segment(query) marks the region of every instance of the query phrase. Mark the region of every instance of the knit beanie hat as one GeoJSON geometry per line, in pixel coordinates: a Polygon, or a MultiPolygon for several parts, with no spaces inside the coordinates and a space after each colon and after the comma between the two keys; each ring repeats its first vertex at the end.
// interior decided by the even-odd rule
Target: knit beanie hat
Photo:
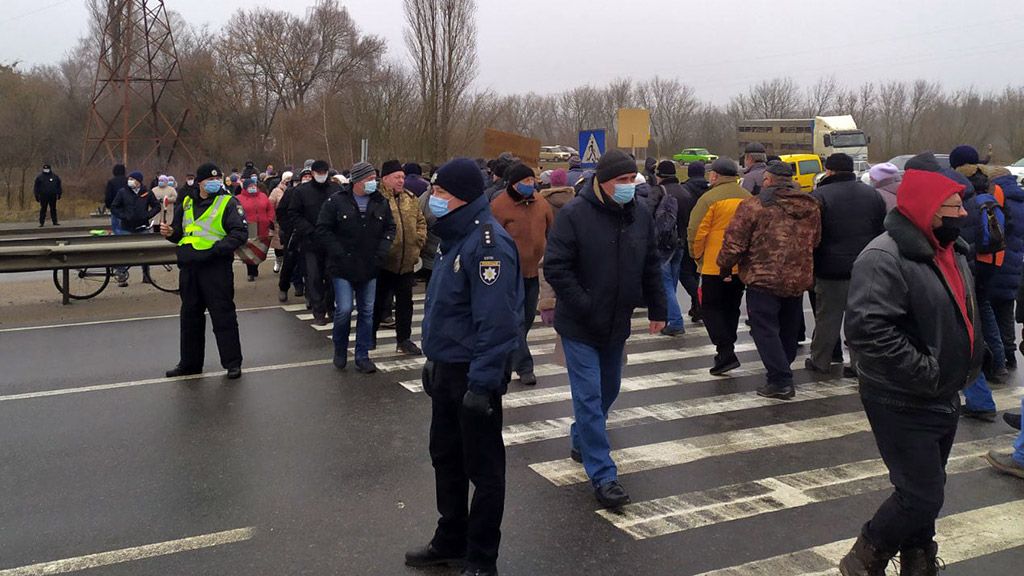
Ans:
{"type": "Polygon", "coordinates": [[[407,175],[418,175],[422,176],[422,169],[420,165],[416,163],[410,162],[403,165],[403,172],[407,175]]]}
{"type": "Polygon", "coordinates": [[[711,171],[722,176],[738,176],[738,167],[735,161],[730,158],[722,156],[714,161],[711,166],[711,171]]]}
{"type": "Polygon", "coordinates": [[[670,160],[663,160],[657,164],[656,176],[661,177],[675,177],[677,174],[676,164],[670,160]]]}
{"type": "Polygon", "coordinates": [[[954,148],[949,155],[950,164],[953,169],[966,164],[979,164],[979,154],[976,149],[968,145],[961,145],[954,148]]]}
{"type": "Polygon", "coordinates": [[[892,163],[886,162],[873,165],[869,171],[869,177],[872,182],[877,183],[890,179],[899,175],[899,168],[892,163]]]}
{"type": "Polygon", "coordinates": [[[506,171],[506,178],[508,182],[508,188],[513,189],[514,185],[527,178],[536,176],[533,169],[521,163],[516,163],[506,171]]]}
{"type": "Polygon", "coordinates": [[[128,176],[128,178],[133,179],[140,183],[142,183],[144,179],[142,172],[138,171],[132,171],[128,176]]]}
{"type": "Polygon", "coordinates": [[[703,178],[705,175],[705,163],[698,161],[689,164],[687,168],[687,172],[688,178],[703,178]]]}
{"type": "Polygon", "coordinates": [[[218,178],[223,176],[223,175],[217,166],[212,163],[205,163],[196,170],[196,181],[199,182],[216,177],[218,178]]]}
{"type": "Polygon", "coordinates": [[[852,157],[842,152],[838,152],[831,155],[826,159],[825,166],[826,170],[831,170],[835,172],[854,172],[854,163],[852,157]]]}
{"type": "Polygon", "coordinates": [[[317,173],[326,173],[330,170],[330,166],[328,162],[324,160],[317,160],[310,164],[311,171],[317,173]]]}
{"type": "Polygon", "coordinates": [[[435,174],[433,184],[440,187],[460,200],[470,203],[481,197],[484,189],[483,177],[475,162],[471,158],[460,157],[452,160],[441,166],[435,174]]]}
{"type": "Polygon", "coordinates": [[[646,171],[650,171],[654,170],[658,163],[657,159],[653,157],[646,157],[644,164],[644,168],[646,171]]]}
{"type": "Polygon", "coordinates": [[[350,181],[354,184],[366,179],[371,176],[376,176],[376,171],[373,165],[367,162],[359,162],[354,164],[350,172],[350,181]]]}
{"type": "Polygon", "coordinates": [[[564,187],[568,185],[568,177],[567,173],[564,169],[558,168],[560,169],[553,170],[550,175],[550,183],[552,187],[564,187]]]}
{"type": "Polygon", "coordinates": [[[596,178],[599,183],[607,182],[623,175],[636,173],[637,169],[635,161],[627,154],[620,150],[611,150],[602,155],[596,167],[596,178]]]}
{"type": "Polygon", "coordinates": [[[380,176],[383,177],[387,176],[393,173],[403,171],[401,163],[397,160],[388,160],[382,164],[380,176]]]}

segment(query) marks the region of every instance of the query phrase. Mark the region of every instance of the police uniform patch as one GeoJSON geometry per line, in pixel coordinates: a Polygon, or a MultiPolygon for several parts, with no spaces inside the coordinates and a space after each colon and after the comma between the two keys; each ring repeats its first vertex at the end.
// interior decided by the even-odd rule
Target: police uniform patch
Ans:
{"type": "Polygon", "coordinates": [[[500,275],[501,269],[501,260],[484,260],[480,262],[479,267],[480,278],[484,284],[489,286],[495,284],[500,275]]]}

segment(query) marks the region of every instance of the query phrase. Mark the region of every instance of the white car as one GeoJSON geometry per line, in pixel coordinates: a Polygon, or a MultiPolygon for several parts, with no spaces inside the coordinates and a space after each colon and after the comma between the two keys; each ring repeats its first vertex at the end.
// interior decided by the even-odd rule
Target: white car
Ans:
{"type": "Polygon", "coordinates": [[[1005,167],[1024,185],[1024,158],[1022,158],[1014,163],[1005,167]]]}

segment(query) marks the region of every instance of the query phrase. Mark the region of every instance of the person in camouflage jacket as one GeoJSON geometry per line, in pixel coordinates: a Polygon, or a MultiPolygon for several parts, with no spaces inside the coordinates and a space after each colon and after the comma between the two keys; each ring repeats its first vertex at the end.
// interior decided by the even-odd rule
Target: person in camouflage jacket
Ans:
{"type": "Polygon", "coordinates": [[[726,231],[722,249],[717,258],[717,265],[725,271],[738,264],[740,278],[747,286],[747,303],[752,337],[767,371],[767,384],[758,390],[758,395],[789,400],[794,394],[791,365],[795,358],[803,309],[803,293],[814,285],[813,253],[821,238],[821,215],[817,201],[800,191],[799,185],[793,183],[793,168],[787,163],[772,161],[766,168],[764,186],[760,195],[744,200],[739,206],[726,231]]]}

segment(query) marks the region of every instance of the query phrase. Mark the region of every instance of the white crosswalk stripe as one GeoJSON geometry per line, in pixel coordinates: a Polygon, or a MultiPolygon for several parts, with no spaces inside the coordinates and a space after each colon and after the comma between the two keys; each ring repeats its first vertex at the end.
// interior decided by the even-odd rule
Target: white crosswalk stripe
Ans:
{"type": "MultiPolygon", "coordinates": [[[[839,438],[871,430],[867,420],[862,412],[855,412],[758,427],[614,450],[612,454],[620,475],[654,470],[697,461],[708,458],[794,444],[839,438]]],[[[531,464],[530,468],[557,486],[563,486],[587,481],[587,476],[581,465],[566,457],[558,460],[531,464]]],[[[1024,389],[994,390],[993,396],[1000,410],[1018,407],[1024,389]]]]}
{"type": "MultiPolygon", "coordinates": [[[[950,565],[1024,545],[1024,499],[939,518],[936,524],[937,531],[936,540],[940,547],[940,554],[946,564],[950,565]]],[[[838,562],[853,544],[853,538],[741,565],[703,573],[699,576],[839,576],[838,562]]]]}
{"type": "MultiPolygon", "coordinates": [[[[598,510],[598,514],[634,538],[641,540],[750,517],[885,489],[889,487],[888,471],[881,459],[872,459],[714,488],[707,490],[630,504],[617,511],[598,510]]],[[[981,457],[991,449],[1000,449],[1012,443],[1013,436],[1008,434],[954,445],[947,469],[947,474],[954,475],[982,469],[989,465],[981,457]]]]}

